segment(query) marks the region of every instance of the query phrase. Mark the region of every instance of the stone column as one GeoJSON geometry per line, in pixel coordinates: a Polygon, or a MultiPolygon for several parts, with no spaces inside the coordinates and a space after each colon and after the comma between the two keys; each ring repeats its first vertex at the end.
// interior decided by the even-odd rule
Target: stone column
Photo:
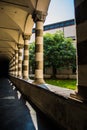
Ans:
{"type": "Polygon", "coordinates": [[[13,61],[13,76],[16,76],[16,70],[15,67],[16,69],[15,63],[15,59],[16,61],[15,56],[14,54],[13,61]]]}
{"type": "Polygon", "coordinates": [[[87,10],[87,0],[82,1],[82,0],[77,1],[75,0],[75,9],[76,25],[77,41],[77,91],[76,95],[78,99],[79,98],[83,100],[87,100],[87,18],[85,14],[85,13],[87,10]]]}
{"type": "Polygon", "coordinates": [[[12,75],[12,58],[9,64],[9,74],[12,75]]]}
{"type": "Polygon", "coordinates": [[[26,80],[30,79],[29,78],[29,47],[28,49],[29,43],[30,35],[25,35],[24,33],[23,37],[24,41],[24,51],[23,64],[23,78],[26,80]]]}
{"type": "Polygon", "coordinates": [[[11,67],[12,75],[15,76],[15,61],[14,54],[11,62],[11,67]]]}
{"type": "Polygon", "coordinates": [[[12,56],[11,65],[11,75],[13,75],[13,58],[12,56]]]}
{"type": "Polygon", "coordinates": [[[14,55],[12,59],[11,66],[12,76],[14,76],[14,55]]]}
{"type": "Polygon", "coordinates": [[[44,84],[45,83],[43,77],[43,22],[45,21],[46,13],[40,12],[41,11],[36,11],[35,13],[34,11],[33,18],[36,24],[35,37],[35,79],[34,83],[37,84],[44,84]]]}
{"type": "Polygon", "coordinates": [[[23,46],[22,44],[18,44],[18,77],[21,78],[22,78],[22,58],[23,46]]]}
{"type": "Polygon", "coordinates": [[[17,78],[18,74],[18,50],[15,50],[15,59],[16,57],[15,62],[15,72],[16,70],[15,75],[17,78]]]}

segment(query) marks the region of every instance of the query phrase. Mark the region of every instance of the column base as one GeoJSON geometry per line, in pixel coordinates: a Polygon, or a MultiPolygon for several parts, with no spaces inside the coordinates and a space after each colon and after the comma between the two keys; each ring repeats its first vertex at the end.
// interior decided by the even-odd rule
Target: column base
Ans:
{"type": "Polygon", "coordinates": [[[70,97],[70,98],[78,101],[83,102],[84,100],[78,93],[72,94],[71,92],[70,97]]]}
{"type": "Polygon", "coordinates": [[[45,84],[45,83],[44,79],[40,78],[42,79],[35,79],[33,82],[33,84],[39,85],[44,84],[45,84]]]}
{"type": "Polygon", "coordinates": [[[17,78],[23,79],[22,78],[22,77],[18,75],[17,78]]]}
{"type": "Polygon", "coordinates": [[[79,85],[77,87],[78,90],[75,91],[75,94],[70,94],[70,98],[71,97],[78,100],[82,101],[87,102],[87,86],[83,86],[79,85]]]}
{"type": "Polygon", "coordinates": [[[29,80],[29,78],[25,76],[23,76],[24,81],[25,80],[29,80]]]}

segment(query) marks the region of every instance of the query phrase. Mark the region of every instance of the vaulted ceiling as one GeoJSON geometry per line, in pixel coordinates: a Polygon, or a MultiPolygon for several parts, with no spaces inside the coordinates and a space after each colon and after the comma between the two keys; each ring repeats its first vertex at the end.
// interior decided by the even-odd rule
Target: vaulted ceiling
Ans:
{"type": "Polygon", "coordinates": [[[0,0],[0,58],[6,58],[10,60],[13,56],[15,52],[18,48],[17,49],[17,44],[24,44],[24,43],[23,39],[22,34],[26,34],[30,35],[32,34],[32,30],[34,23],[32,17],[33,14],[35,10],[41,11],[43,12],[47,12],[50,1],[51,0],[43,0],[45,1],[41,0],[0,0]]]}

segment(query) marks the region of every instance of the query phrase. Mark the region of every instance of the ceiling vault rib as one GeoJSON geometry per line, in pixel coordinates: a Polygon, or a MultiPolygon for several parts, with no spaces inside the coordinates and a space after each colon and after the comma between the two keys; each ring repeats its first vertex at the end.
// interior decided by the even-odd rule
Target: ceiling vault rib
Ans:
{"type": "Polygon", "coordinates": [[[13,30],[19,31],[19,29],[10,28],[4,27],[0,27],[2,29],[13,30]]]}
{"type": "Polygon", "coordinates": [[[1,48],[6,48],[4,49],[9,48],[14,49],[11,47],[0,47],[1,48]]]}
{"type": "Polygon", "coordinates": [[[14,42],[16,41],[12,40],[0,39],[0,41],[5,41],[10,42],[14,42]]]}
{"type": "Polygon", "coordinates": [[[9,4],[18,6],[28,8],[30,7],[23,5],[10,2],[8,2],[4,0],[0,0],[0,2],[6,3],[9,4]]]}
{"type": "Polygon", "coordinates": [[[28,13],[25,20],[24,28],[25,30],[26,23],[29,16],[29,13],[28,13]]]}
{"type": "Polygon", "coordinates": [[[9,48],[13,50],[14,50],[13,46],[12,48],[10,44],[9,47],[0,47],[1,48],[9,48]]]}
{"type": "Polygon", "coordinates": [[[36,0],[35,9],[37,8],[38,0],[36,0]]]}
{"type": "Polygon", "coordinates": [[[12,51],[0,51],[0,55],[3,54],[9,54],[14,55],[15,53],[10,52],[12,51]]]}

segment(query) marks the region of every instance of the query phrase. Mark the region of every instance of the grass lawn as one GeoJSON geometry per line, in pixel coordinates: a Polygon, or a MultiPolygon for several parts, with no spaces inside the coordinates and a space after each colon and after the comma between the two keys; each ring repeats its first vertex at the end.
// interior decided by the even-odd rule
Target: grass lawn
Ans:
{"type": "Polygon", "coordinates": [[[46,79],[46,81],[45,79],[46,83],[57,86],[71,89],[75,90],[76,88],[76,80],[60,80],[54,79],[56,80],[52,79],[46,79]]]}

